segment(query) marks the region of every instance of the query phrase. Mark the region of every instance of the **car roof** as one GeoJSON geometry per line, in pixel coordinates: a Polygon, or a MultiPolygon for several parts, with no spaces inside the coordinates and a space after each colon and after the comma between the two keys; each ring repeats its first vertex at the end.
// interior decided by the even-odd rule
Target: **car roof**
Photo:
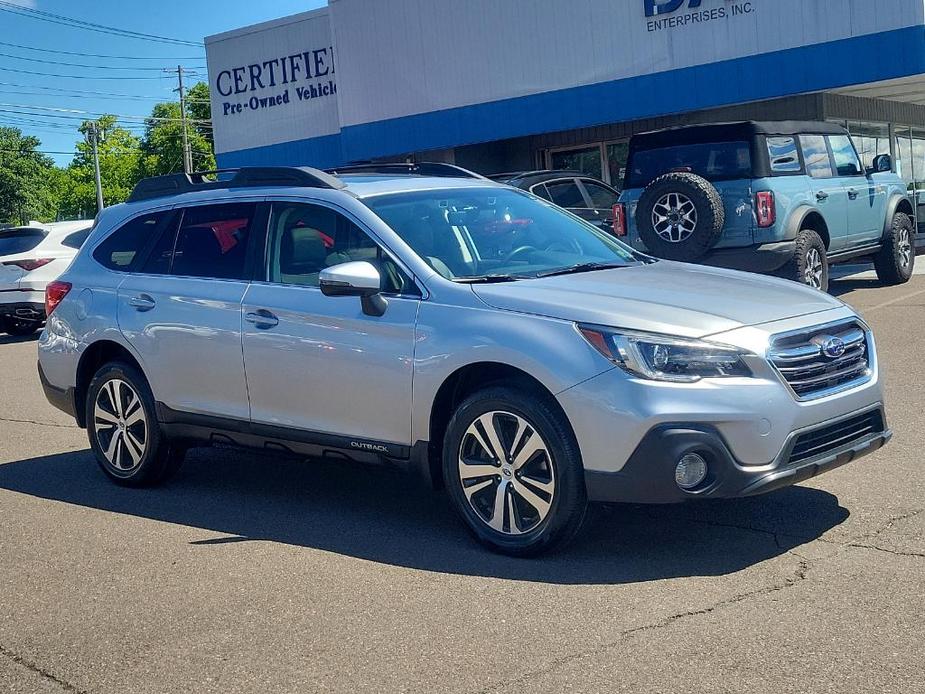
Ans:
{"type": "Polygon", "coordinates": [[[495,175],[490,177],[494,180],[519,187],[529,187],[540,183],[567,178],[579,178],[592,180],[606,186],[605,182],[595,176],[575,170],[539,170],[521,172],[505,175],[495,175]]]}
{"type": "Polygon", "coordinates": [[[844,135],[849,133],[842,125],[819,121],[740,121],[697,125],[681,126],[638,134],[631,139],[631,148],[635,150],[661,148],[679,145],[748,140],[757,135],[776,136],[791,136],[805,134],[844,135]]]}

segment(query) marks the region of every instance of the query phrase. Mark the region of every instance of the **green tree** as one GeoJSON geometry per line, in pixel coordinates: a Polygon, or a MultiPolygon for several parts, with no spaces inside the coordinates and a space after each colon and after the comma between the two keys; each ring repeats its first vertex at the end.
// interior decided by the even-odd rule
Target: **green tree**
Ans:
{"type": "MultiPolygon", "coordinates": [[[[100,167],[104,201],[106,205],[121,203],[127,198],[138,179],[141,157],[141,144],[139,138],[126,129],[119,127],[115,116],[107,115],[97,120],[105,133],[105,137],[99,144],[100,167]]],[[[77,154],[64,173],[64,181],[60,184],[61,206],[62,214],[71,217],[93,217],[96,213],[96,197],[92,146],[85,141],[88,123],[84,122],[79,129],[84,138],[77,145],[77,154]]]]}
{"type": "Polygon", "coordinates": [[[187,94],[188,115],[192,120],[192,126],[208,143],[210,152],[214,152],[214,142],[211,115],[210,92],[208,84],[204,82],[199,82],[190,89],[187,94]]]}
{"type": "Polygon", "coordinates": [[[57,201],[54,194],[53,179],[54,165],[51,159],[37,151],[41,143],[38,138],[23,135],[20,129],[9,127],[0,127],[0,223],[26,224],[31,218],[45,221],[54,219],[57,211],[57,201]]]}
{"type": "MultiPolygon", "coordinates": [[[[141,147],[142,151],[141,176],[156,176],[183,171],[182,136],[183,132],[180,108],[179,103],[169,102],[155,105],[150,116],[145,123],[146,128],[141,147]]],[[[208,87],[201,82],[189,90],[191,100],[188,105],[187,120],[187,134],[192,155],[193,169],[198,170],[210,170],[215,168],[210,122],[206,122],[208,118],[208,87]],[[204,94],[206,103],[201,102],[204,94]]]]}

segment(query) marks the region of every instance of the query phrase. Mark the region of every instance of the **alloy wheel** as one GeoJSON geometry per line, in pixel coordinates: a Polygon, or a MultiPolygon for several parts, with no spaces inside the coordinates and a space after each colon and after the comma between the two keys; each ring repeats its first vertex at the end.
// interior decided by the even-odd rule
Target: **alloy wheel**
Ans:
{"type": "Polygon", "coordinates": [[[148,424],[142,402],[137,392],[132,385],[121,379],[115,378],[105,382],[97,394],[94,409],[94,430],[98,444],[106,459],[116,472],[122,474],[132,472],[140,465],[146,450],[148,439],[148,424]]]}
{"type": "Polygon", "coordinates": [[[556,492],[556,476],[550,451],[542,437],[533,425],[521,416],[506,411],[493,411],[481,415],[471,423],[462,438],[458,458],[459,476],[463,492],[471,508],[482,522],[496,532],[513,536],[529,532],[537,528],[549,515],[556,492]]]}
{"type": "Polygon", "coordinates": [[[911,263],[913,250],[912,247],[911,238],[909,230],[901,227],[897,241],[897,245],[900,262],[903,268],[908,268],[911,263]]]}
{"type": "Polygon", "coordinates": [[[697,212],[693,201],[685,195],[678,193],[668,193],[660,198],[653,207],[652,216],[652,225],[659,237],[670,243],[680,243],[687,240],[695,231],[697,224],[697,212]]]}
{"type": "Polygon", "coordinates": [[[804,272],[804,283],[816,289],[821,289],[823,284],[824,268],[824,264],[821,254],[817,248],[811,248],[807,251],[804,272]]]}

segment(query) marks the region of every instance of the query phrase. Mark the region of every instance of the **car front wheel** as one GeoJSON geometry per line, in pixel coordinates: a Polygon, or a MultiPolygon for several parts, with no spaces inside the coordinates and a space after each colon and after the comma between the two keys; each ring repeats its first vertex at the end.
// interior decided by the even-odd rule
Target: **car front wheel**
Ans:
{"type": "Polygon", "coordinates": [[[580,528],[587,506],[582,463],[574,435],[563,414],[548,398],[505,387],[491,387],[470,397],[459,406],[448,427],[443,454],[444,475],[454,505],[470,530],[479,541],[493,550],[516,556],[528,556],[551,550],[568,542],[580,528]]]}
{"type": "Polygon", "coordinates": [[[86,418],[89,441],[98,463],[106,475],[117,484],[135,487],[150,486],[166,480],[179,468],[183,458],[183,450],[169,441],[162,433],[157,421],[154,399],[146,380],[136,368],[126,363],[112,362],[100,368],[91,382],[86,399],[86,418]]]}

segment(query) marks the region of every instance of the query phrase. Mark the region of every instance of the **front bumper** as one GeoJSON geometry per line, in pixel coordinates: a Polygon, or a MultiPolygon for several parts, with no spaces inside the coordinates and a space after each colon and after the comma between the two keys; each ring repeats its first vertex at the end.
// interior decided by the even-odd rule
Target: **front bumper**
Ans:
{"type": "Polygon", "coordinates": [[[802,436],[811,436],[827,427],[815,427],[792,434],[778,459],[768,466],[746,466],[735,458],[726,442],[715,428],[702,425],[668,424],[655,427],[644,438],[622,470],[616,472],[586,471],[585,476],[588,496],[591,501],[660,504],[676,503],[696,499],[738,498],[758,495],[796,484],[849,463],[882,448],[893,436],[886,427],[882,407],[878,406],[861,413],[855,413],[826,426],[838,428],[840,422],[869,417],[875,424],[855,438],[836,442],[810,457],[794,455],[802,436]],[[690,452],[698,453],[708,462],[709,472],[703,483],[692,491],[684,491],[675,483],[675,468],[681,457],[690,452]]]}

